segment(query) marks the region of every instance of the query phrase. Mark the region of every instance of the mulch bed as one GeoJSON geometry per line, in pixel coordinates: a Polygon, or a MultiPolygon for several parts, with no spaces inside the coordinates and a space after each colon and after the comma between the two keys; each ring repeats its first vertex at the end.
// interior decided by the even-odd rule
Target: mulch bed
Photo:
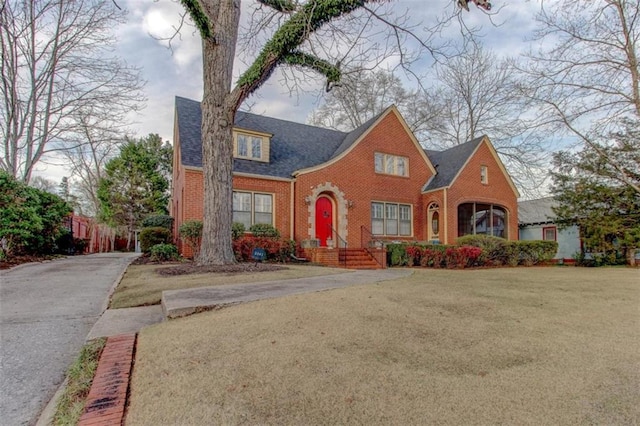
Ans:
{"type": "Polygon", "coordinates": [[[138,265],[156,264],[159,265],[175,265],[170,267],[158,269],[156,272],[160,275],[165,276],[171,276],[206,273],[217,273],[234,274],[260,272],[273,271],[288,269],[284,266],[270,263],[260,263],[250,262],[225,265],[199,266],[192,262],[160,262],[152,261],[149,257],[143,255],[134,260],[131,264],[138,265]]]}
{"type": "Polygon", "coordinates": [[[53,259],[56,256],[30,256],[26,255],[24,256],[16,256],[6,259],[0,260],[0,270],[4,269],[8,269],[21,264],[35,262],[40,262],[53,259]]]}

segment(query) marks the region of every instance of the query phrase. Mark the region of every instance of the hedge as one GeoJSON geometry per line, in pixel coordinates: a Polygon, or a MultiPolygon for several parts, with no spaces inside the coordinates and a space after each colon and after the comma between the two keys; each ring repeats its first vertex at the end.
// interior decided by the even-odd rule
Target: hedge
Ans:
{"type": "Polygon", "coordinates": [[[463,268],[479,266],[516,266],[520,265],[527,266],[542,264],[552,259],[557,251],[557,241],[508,241],[497,237],[482,235],[472,235],[459,238],[455,245],[438,245],[411,243],[395,243],[387,245],[387,262],[389,266],[418,266],[438,268],[463,268]]]}
{"type": "Polygon", "coordinates": [[[253,261],[252,255],[254,248],[263,248],[266,253],[268,261],[285,262],[289,260],[291,255],[295,252],[295,241],[269,237],[260,237],[247,235],[239,238],[233,241],[233,250],[237,260],[243,262],[248,262],[253,261]]]}
{"type": "Polygon", "coordinates": [[[142,253],[149,253],[152,247],[158,244],[169,244],[171,241],[171,231],[163,227],[149,227],[143,229],[140,233],[139,237],[140,239],[140,245],[142,253]]]}
{"type": "Polygon", "coordinates": [[[171,230],[173,229],[173,224],[174,220],[171,216],[167,215],[158,214],[154,214],[147,217],[142,221],[142,228],[153,227],[162,227],[171,230]]]}

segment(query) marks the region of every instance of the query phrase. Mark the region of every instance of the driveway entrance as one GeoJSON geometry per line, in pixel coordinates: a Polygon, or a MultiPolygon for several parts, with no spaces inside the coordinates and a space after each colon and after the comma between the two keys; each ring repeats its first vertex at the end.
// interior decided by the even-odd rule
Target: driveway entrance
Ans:
{"type": "Polygon", "coordinates": [[[50,262],[30,264],[0,272],[0,357],[1,361],[0,378],[0,418],[3,425],[30,425],[36,422],[41,411],[63,381],[66,371],[80,350],[88,333],[102,312],[111,288],[116,280],[136,255],[127,253],[106,253],[72,257],[50,262]]]}

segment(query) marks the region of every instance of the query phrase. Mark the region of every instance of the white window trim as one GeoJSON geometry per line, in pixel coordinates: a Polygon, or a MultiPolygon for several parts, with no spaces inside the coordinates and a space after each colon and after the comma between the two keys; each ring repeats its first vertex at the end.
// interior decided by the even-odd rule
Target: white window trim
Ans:
{"type": "Polygon", "coordinates": [[[480,180],[482,184],[487,185],[488,185],[488,166],[484,165],[481,165],[480,170],[480,180]]]}
{"type": "Polygon", "coordinates": [[[246,131],[233,130],[234,148],[233,154],[234,158],[250,160],[254,161],[267,162],[269,161],[269,150],[270,138],[267,136],[246,131]],[[241,136],[247,139],[247,155],[241,155],[239,150],[240,146],[239,140],[241,136]],[[253,157],[253,142],[255,139],[260,141],[260,157],[253,157]]]}
{"type": "MultiPolygon", "coordinates": [[[[383,228],[384,233],[380,234],[372,234],[377,236],[385,236],[407,238],[413,237],[414,231],[414,209],[412,204],[389,202],[380,201],[372,200],[370,205],[377,204],[381,204],[382,208],[383,218],[378,218],[377,221],[382,219],[383,223],[383,228]],[[386,234],[387,224],[386,205],[394,205],[398,208],[396,209],[397,217],[397,224],[398,234],[386,234]],[[400,234],[401,225],[402,219],[401,221],[400,206],[405,206],[409,207],[410,219],[410,234],[404,235],[400,234]]],[[[370,211],[370,224],[372,233],[373,233],[373,226],[372,224],[374,219],[371,214],[371,208],[370,211]]]]}
{"type": "Polygon", "coordinates": [[[374,152],[374,169],[375,173],[390,176],[409,177],[409,159],[408,157],[390,154],[379,152],[374,152]],[[399,159],[404,159],[405,174],[398,174],[398,167],[399,159]],[[376,167],[376,159],[379,155],[382,160],[382,170],[378,170],[376,167]],[[391,161],[392,168],[392,172],[387,172],[387,166],[389,163],[391,161]]]}
{"type": "MultiPolygon", "coordinates": [[[[271,196],[271,206],[272,210],[271,213],[271,221],[270,225],[275,227],[276,207],[276,198],[275,193],[264,192],[260,191],[238,190],[234,189],[232,193],[238,193],[251,194],[251,226],[256,224],[255,217],[256,213],[255,206],[255,195],[266,195],[271,196]]],[[[232,221],[233,219],[233,214],[235,211],[232,206],[232,221]]]]}

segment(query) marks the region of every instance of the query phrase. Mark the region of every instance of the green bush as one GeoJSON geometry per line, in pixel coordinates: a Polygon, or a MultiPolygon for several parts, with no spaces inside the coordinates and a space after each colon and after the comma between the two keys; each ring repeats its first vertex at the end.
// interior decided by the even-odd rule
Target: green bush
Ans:
{"type": "Polygon", "coordinates": [[[500,266],[510,262],[511,256],[509,251],[507,248],[507,240],[489,235],[478,234],[476,235],[468,235],[460,237],[456,240],[456,246],[471,246],[480,247],[483,251],[478,261],[481,265],[492,266],[500,266]]]}
{"type": "Polygon", "coordinates": [[[69,205],[60,197],[28,186],[18,181],[4,171],[0,171],[0,240],[4,242],[0,247],[0,252],[8,258],[14,255],[25,254],[52,254],[56,249],[56,242],[66,231],[65,225],[69,215],[72,211],[69,205]]]}
{"type": "Polygon", "coordinates": [[[145,218],[142,222],[142,228],[153,227],[162,227],[171,230],[173,229],[173,225],[174,219],[168,215],[157,214],[155,215],[151,215],[145,218]]]}
{"type": "Polygon", "coordinates": [[[233,224],[232,222],[232,240],[236,240],[244,236],[246,229],[243,223],[238,222],[234,222],[233,224]]]}
{"type": "Polygon", "coordinates": [[[528,266],[542,264],[553,259],[558,249],[558,243],[555,241],[531,240],[533,241],[516,241],[512,242],[518,249],[519,260],[517,264],[528,266]]]}
{"type": "Polygon", "coordinates": [[[196,220],[189,220],[184,222],[180,225],[179,230],[180,237],[184,243],[188,245],[191,249],[195,258],[196,258],[200,250],[201,241],[203,229],[203,225],[202,221],[196,220]]]}
{"type": "Polygon", "coordinates": [[[387,264],[390,266],[407,266],[409,261],[409,257],[406,251],[407,245],[406,243],[392,243],[386,245],[387,253],[387,264]]]}
{"type": "Polygon", "coordinates": [[[261,237],[280,238],[280,233],[276,228],[269,224],[253,224],[248,230],[256,237],[261,237]]]}
{"type": "Polygon", "coordinates": [[[151,247],[150,252],[150,259],[153,261],[168,261],[175,260],[179,259],[178,248],[173,244],[166,244],[157,244],[151,247]]]}
{"type": "Polygon", "coordinates": [[[141,249],[143,253],[149,253],[152,247],[158,244],[167,244],[171,242],[171,231],[165,228],[161,227],[148,227],[150,228],[145,228],[141,231],[139,236],[141,249]]]}

